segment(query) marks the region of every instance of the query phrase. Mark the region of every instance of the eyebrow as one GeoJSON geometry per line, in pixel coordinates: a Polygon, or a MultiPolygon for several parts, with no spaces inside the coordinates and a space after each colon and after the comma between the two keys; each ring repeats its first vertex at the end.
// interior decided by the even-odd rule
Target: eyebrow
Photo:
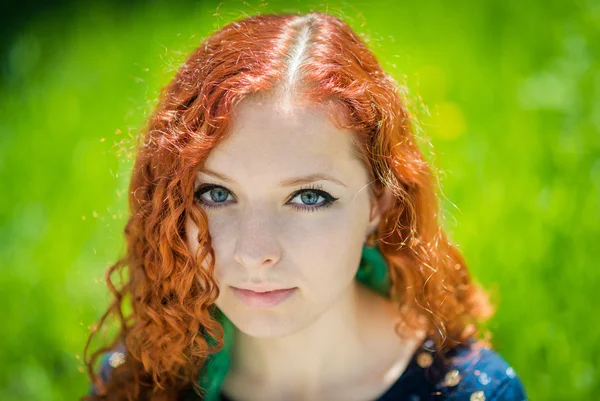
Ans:
{"type": "MultiPolygon", "coordinates": [[[[333,177],[326,174],[318,173],[307,175],[306,176],[296,177],[291,178],[280,181],[279,186],[282,187],[290,187],[305,184],[311,183],[317,181],[324,180],[333,182],[345,187],[347,186],[337,179],[333,177]]],[[[198,172],[203,173],[229,183],[235,183],[235,181],[228,177],[224,175],[218,173],[209,169],[202,169],[198,172]]]]}

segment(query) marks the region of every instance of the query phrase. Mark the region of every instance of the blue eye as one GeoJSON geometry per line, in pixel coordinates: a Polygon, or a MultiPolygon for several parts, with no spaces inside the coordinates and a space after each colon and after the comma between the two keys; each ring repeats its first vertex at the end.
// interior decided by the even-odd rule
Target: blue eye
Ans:
{"type": "MultiPolygon", "coordinates": [[[[332,205],[338,198],[334,197],[327,192],[321,189],[323,186],[309,186],[311,187],[301,189],[295,192],[287,203],[298,210],[307,211],[315,211],[332,205]],[[290,202],[296,198],[300,199],[301,203],[290,202]]],[[[202,186],[196,190],[195,197],[199,203],[208,208],[218,208],[223,207],[228,204],[227,202],[230,198],[235,199],[227,189],[219,185],[210,184],[202,186]],[[208,200],[205,195],[208,195],[208,200]]]]}
{"type": "Polygon", "coordinates": [[[207,185],[199,188],[195,193],[195,197],[201,204],[210,208],[221,207],[220,205],[214,205],[217,204],[223,203],[229,198],[230,194],[224,187],[216,185],[207,185]],[[209,194],[210,199],[205,199],[202,195],[209,194]]]}
{"type": "Polygon", "coordinates": [[[338,198],[335,198],[327,192],[317,188],[312,187],[310,188],[302,189],[294,193],[291,200],[299,197],[302,203],[290,203],[293,207],[299,210],[308,211],[315,211],[319,209],[331,206],[338,198]],[[319,199],[324,199],[320,202],[319,199]]]}
{"type": "Polygon", "coordinates": [[[209,195],[210,195],[212,201],[219,203],[224,201],[227,200],[228,195],[226,191],[222,188],[214,188],[209,191],[209,195]]]}

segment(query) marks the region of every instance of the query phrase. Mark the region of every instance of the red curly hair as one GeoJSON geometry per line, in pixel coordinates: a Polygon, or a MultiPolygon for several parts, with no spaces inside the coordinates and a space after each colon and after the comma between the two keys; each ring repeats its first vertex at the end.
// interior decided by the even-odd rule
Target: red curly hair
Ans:
{"type": "Polygon", "coordinates": [[[210,314],[220,291],[213,277],[214,257],[206,214],[194,201],[194,176],[209,153],[227,134],[232,110],[245,96],[262,93],[292,93],[295,99],[313,103],[335,103],[342,118],[335,117],[336,123],[355,132],[360,156],[374,180],[374,193],[378,196],[385,185],[393,192],[392,204],[382,217],[377,232],[377,246],[388,266],[392,297],[409,327],[425,330],[436,342],[438,349],[443,352],[477,334],[476,324],[492,313],[485,294],[472,282],[462,256],[443,231],[440,224],[436,181],[416,142],[412,129],[413,119],[405,107],[400,86],[385,72],[361,38],[343,21],[328,14],[313,13],[305,15],[270,15],[254,16],[225,26],[204,41],[187,59],[171,82],[162,90],[159,103],[149,120],[135,160],[129,194],[130,216],[125,228],[126,256],[107,271],[107,284],[115,299],[95,328],[102,326],[108,316],[117,316],[121,329],[112,343],[88,355],[90,341],[97,329],[93,330],[86,346],[85,360],[91,380],[98,386],[99,393],[85,399],[136,400],[175,400],[191,388],[198,390],[197,375],[209,356],[223,348],[223,326],[210,314]],[[94,371],[98,357],[119,344],[126,348],[127,361],[114,370],[108,383],[102,383],[94,371]],[[192,254],[186,244],[184,226],[186,215],[199,227],[197,254],[192,254]],[[110,280],[115,272],[125,273],[125,278],[118,286],[110,280]],[[217,340],[210,345],[204,333],[217,340]],[[127,305],[132,307],[128,315],[122,311],[127,305]]]}

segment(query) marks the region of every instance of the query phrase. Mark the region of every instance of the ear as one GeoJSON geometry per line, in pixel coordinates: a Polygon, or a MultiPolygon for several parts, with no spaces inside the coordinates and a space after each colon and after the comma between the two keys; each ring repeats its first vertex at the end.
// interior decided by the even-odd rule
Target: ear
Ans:
{"type": "Polygon", "coordinates": [[[370,212],[368,228],[366,235],[368,235],[376,230],[380,221],[382,217],[392,205],[394,198],[393,194],[391,190],[388,186],[383,186],[383,188],[380,195],[377,197],[373,194],[371,194],[370,199],[370,212]]]}

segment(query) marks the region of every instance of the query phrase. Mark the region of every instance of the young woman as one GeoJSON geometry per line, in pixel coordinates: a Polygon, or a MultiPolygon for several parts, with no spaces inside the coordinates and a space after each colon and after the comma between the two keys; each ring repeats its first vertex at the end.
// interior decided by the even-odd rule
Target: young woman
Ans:
{"type": "Polygon", "coordinates": [[[414,400],[525,400],[523,386],[511,367],[479,338],[477,323],[491,314],[484,293],[472,283],[464,260],[440,227],[435,180],[411,133],[411,119],[394,81],[387,75],[361,39],[340,19],[319,12],[305,15],[268,15],[251,17],[226,26],[207,39],[190,56],[164,91],[140,144],[130,186],[130,217],[125,230],[128,254],[108,271],[108,284],[116,299],[101,320],[114,314],[122,324],[115,342],[85,358],[93,385],[86,399],[129,400],[414,400]],[[126,280],[119,286],[111,284],[111,274],[124,269],[126,280]],[[101,375],[94,374],[96,360],[102,356],[101,375]],[[124,306],[131,306],[131,313],[123,315],[124,306]]]}

